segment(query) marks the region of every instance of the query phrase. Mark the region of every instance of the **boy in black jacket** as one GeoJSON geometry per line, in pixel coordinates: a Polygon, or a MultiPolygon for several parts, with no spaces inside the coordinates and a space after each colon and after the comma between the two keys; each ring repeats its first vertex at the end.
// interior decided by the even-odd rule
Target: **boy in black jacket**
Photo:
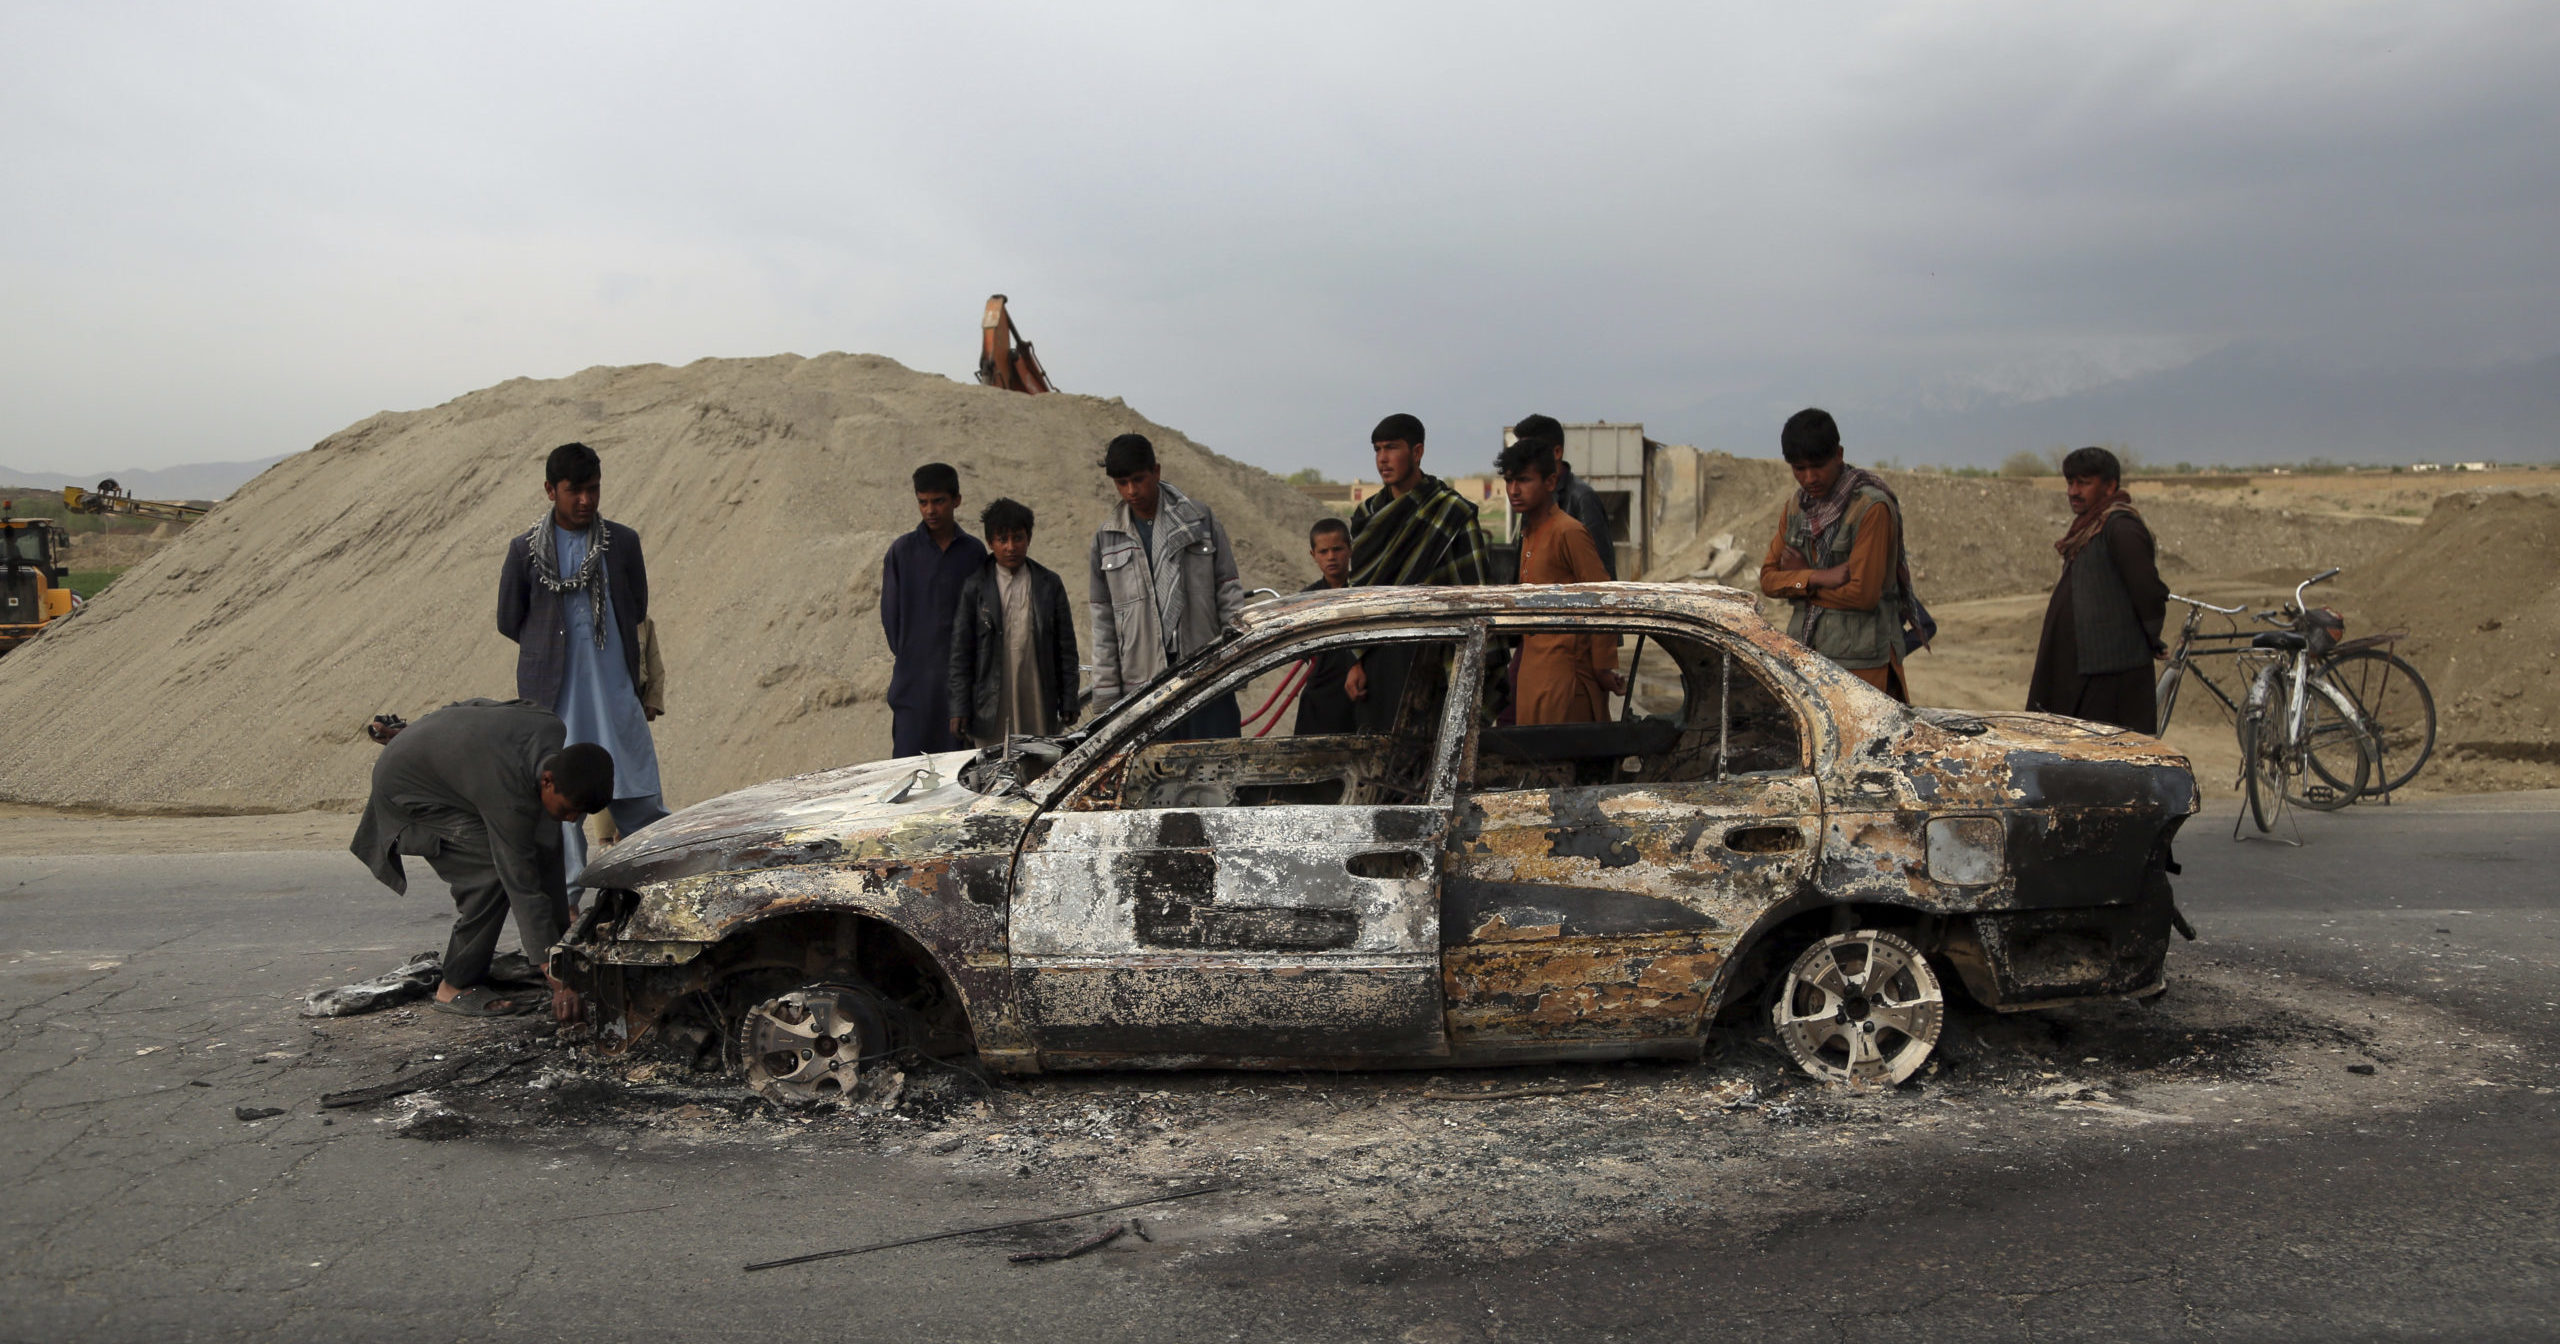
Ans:
{"type": "Polygon", "coordinates": [[[963,584],[953,625],[949,688],[953,730],[983,747],[1002,745],[1008,736],[1051,736],[1076,720],[1079,653],[1063,583],[1054,572],[1028,558],[1035,518],[1030,508],[1008,498],[989,504],[980,517],[990,556],[963,584]]]}

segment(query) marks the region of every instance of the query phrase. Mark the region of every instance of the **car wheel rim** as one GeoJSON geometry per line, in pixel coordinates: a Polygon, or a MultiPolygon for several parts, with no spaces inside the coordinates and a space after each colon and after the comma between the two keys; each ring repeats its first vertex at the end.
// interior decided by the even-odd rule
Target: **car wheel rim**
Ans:
{"type": "Polygon", "coordinates": [[[741,1022],[738,1039],[748,1085],[772,1101],[808,1104],[851,1096],[871,1044],[852,999],[853,991],[833,986],[816,986],[782,994],[747,1011],[741,1022]]]}
{"type": "Polygon", "coordinates": [[[1802,1069],[1818,1078],[1855,1086],[1900,1084],[1919,1070],[1933,1049],[1944,1022],[1941,984],[1918,949],[1896,935],[1873,929],[1828,936],[1807,949],[1791,967],[1772,1012],[1778,1037],[1802,1069]]]}

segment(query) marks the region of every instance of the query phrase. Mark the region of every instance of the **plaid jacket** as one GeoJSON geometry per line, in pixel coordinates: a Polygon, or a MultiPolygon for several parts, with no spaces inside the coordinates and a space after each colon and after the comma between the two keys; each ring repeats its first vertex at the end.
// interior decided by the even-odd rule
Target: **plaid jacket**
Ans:
{"type": "Polygon", "coordinates": [[[1441,479],[1425,475],[1417,487],[1400,498],[1384,490],[1361,503],[1350,520],[1353,540],[1351,586],[1414,585],[1482,585],[1488,580],[1487,545],[1479,525],[1477,507],[1441,479]]]}
{"type": "MultiPolygon", "coordinates": [[[[517,674],[519,697],[549,709],[558,708],[565,665],[567,632],[566,606],[561,597],[533,580],[528,538],[521,532],[511,538],[502,567],[497,619],[499,632],[520,645],[517,674]]],[[[648,617],[647,575],[639,535],[633,528],[598,518],[609,537],[604,562],[607,589],[635,693],[641,681],[637,624],[648,617]]]]}

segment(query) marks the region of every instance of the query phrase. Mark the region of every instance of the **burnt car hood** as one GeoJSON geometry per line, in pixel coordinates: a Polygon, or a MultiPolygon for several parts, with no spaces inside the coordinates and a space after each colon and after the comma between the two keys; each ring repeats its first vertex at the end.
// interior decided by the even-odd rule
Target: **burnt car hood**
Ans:
{"type": "MultiPolygon", "coordinates": [[[[959,771],[976,753],[961,751],[845,767],[773,781],[718,797],[679,811],[631,835],[588,866],[577,883],[588,888],[629,890],[704,874],[892,855],[919,845],[933,853],[949,852],[955,827],[1019,831],[1018,807],[990,809],[989,817],[961,817],[993,801],[955,782],[959,771]],[[927,761],[940,781],[920,781],[894,802],[889,800],[927,761]]],[[[980,837],[1003,844],[1005,836],[980,837]]]]}

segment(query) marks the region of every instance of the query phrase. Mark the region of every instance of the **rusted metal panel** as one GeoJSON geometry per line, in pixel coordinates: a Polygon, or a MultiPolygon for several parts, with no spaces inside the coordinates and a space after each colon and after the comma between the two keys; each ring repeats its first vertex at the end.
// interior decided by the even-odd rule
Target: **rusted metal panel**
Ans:
{"type": "Polygon", "coordinates": [[[1116,958],[1086,962],[1055,961],[1019,970],[1019,994],[1038,1030],[1044,1064],[1069,1068],[1079,1056],[1178,1054],[1204,1061],[1373,1055],[1416,1056],[1444,1053],[1436,954],[1349,957],[1312,966],[1289,958],[1116,958]]]}
{"type": "Polygon", "coordinates": [[[1799,887],[1809,864],[1821,815],[1820,793],[1810,778],[1781,777],[1680,784],[1565,789],[1470,796],[1455,834],[1444,914],[1444,976],[1454,1049],[1506,1051],[1530,1041],[1696,1037],[1724,962],[1744,931],[1799,887]],[[1792,844],[1770,845],[1752,837],[1772,830],[1793,837],[1792,844]]]}

